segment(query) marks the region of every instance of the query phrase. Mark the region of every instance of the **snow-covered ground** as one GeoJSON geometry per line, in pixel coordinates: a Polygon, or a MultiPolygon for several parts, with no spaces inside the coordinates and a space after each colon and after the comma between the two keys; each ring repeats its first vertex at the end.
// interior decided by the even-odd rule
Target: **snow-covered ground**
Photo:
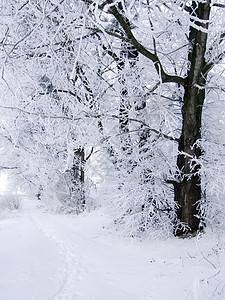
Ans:
{"type": "Polygon", "coordinates": [[[38,208],[38,201],[23,199],[22,209],[12,214],[4,216],[0,221],[0,300],[92,300],[189,300],[225,299],[225,238],[220,234],[209,232],[203,236],[190,239],[182,239],[172,238],[165,240],[142,240],[123,238],[119,233],[114,231],[106,209],[98,209],[78,216],[53,214],[46,212],[44,208],[38,208]]]}

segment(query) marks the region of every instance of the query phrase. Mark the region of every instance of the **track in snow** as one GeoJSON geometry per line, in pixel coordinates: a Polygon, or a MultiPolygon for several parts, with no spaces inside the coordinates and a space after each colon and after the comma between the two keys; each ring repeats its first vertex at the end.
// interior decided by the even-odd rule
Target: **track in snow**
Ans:
{"type": "Polygon", "coordinates": [[[111,223],[103,210],[98,210],[78,216],[58,215],[47,213],[42,209],[36,206],[41,202],[24,200],[24,207],[14,215],[0,222],[0,300],[171,300],[207,300],[211,299],[218,300],[225,299],[224,291],[225,287],[225,242],[221,239],[220,243],[214,236],[205,236],[201,239],[182,240],[172,239],[165,241],[151,241],[141,242],[121,239],[115,232],[105,229],[111,223]]]}
{"type": "Polygon", "coordinates": [[[61,284],[57,292],[48,299],[61,300],[66,300],[77,299],[78,295],[76,291],[76,284],[78,281],[83,279],[82,275],[83,271],[81,264],[80,266],[81,257],[77,253],[75,245],[68,244],[68,243],[60,238],[54,230],[50,229],[49,223],[48,221],[48,226],[45,224],[46,220],[41,214],[30,214],[30,218],[37,227],[42,234],[49,239],[49,240],[59,251],[62,257],[63,263],[64,265],[62,271],[61,269],[63,279],[61,284]]]}

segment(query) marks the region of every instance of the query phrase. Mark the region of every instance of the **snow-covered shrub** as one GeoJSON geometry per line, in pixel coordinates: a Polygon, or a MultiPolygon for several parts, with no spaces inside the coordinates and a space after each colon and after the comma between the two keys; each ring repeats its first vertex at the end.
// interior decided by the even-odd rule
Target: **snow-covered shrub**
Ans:
{"type": "Polygon", "coordinates": [[[138,236],[143,235],[151,236],[160,235],[167,236],[173,231],[174,209],[173,195],[171,192],[166,186],[156,180],[156,178],[154,184],[138,183],[138,179],[135,179],[129,176],[129,178],[114,194],[114,201],[113,207],[115,215],[115,222],[118,227],[124,231],[125,235],[132,236],[138,236]]]}
{"type": "Polygon", "coordinates": [[[21,208],[21,202],[18,196],[16,195],[10,194],[6,194],[4,195],[0,195],[0,208],[2,209],[6,208],[4,209],[16,210],[21,208]]]}
{"type": "Polygon", "coordinates": [[[146,141],[145,153],[140,153],[140,148],[137,148],[131,156],[126,158],[121,159],[120,169],[112,172],[108,174],[109,179],[103,184],[107,185],[108,192],[108,196],[111,200],[111,205],[115,222],[118,229],[123,231],[126,236],[151,236],[151,237],[171,235],[174,229],[175,213],[176,206],[173,195],[173,185],[166,182],[175,171],[175,157],[173,148],[163,140],[157,140],[158,145],[153,145],[146,141]],[[134,164],[131,168],[123,167],[132,156],[134,164]],[[152,152],[152,146],[157,147],[156,151],[152,152]],[[169,160],[166,155],[165,151],[170,153],[169,160]],[[138,155],[135,156],[135,151],[138,151],[138,155]],[[163,148],[162,143],[167,146],[163,148]],[[159,148],[164,149],[164,151],[159,148]]]}

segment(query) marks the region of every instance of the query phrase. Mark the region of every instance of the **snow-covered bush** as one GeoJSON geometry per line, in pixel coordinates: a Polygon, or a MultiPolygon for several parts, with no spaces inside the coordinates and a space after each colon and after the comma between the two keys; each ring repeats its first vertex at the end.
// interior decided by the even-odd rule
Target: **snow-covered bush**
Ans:
{"type": "Polygon", "coordinates": [[[112,207],[115,219],[115,224],[128,236],[148,236],[155,237],[159,235],[162,236],[168,236],[173,232],[175,216],[175,204],[173,198],[173,189],[171,185],[166,183],[166,163],[163,158],[159,159],[157,152],[150,159],[141,161],[133,170],[130,174],[126,172],[120,172],[120,173],[117,179],[117,185],[113,184],[113,190],[111,191],[112,207]]]}
{"type": "Polygon", "coordinates": [[[17,195],[9,194],[2,194],[4,195],[0,195],[0,209],[5,209],[16,210],[21,208],[21,202],[18,196],[17,195]]]}

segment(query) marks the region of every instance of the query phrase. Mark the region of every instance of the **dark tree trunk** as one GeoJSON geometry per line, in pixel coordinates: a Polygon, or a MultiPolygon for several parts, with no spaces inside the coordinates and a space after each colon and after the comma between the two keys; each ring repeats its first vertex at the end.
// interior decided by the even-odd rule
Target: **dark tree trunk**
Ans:
{"type": "MultiPolygon", "coordinates": [[[[184,89],[184,95],[182,113],[183,120],[182,131],[178,147],[179,153],[177,160],[178,174],[176,182],[174,184],[175,200],[178,204],[177,215],[179,221],[187,225],[188,227],[187,231],[194,233],[198,231],[200,222],[198,204],[202,197],[201,184],[200,165],[194,164],[192,159],[199,158],[201,155],[201,149],[195,144],[201,137],[201,129],[202,109],[205,97],[204,85],[206,80],[206,75],[203,74],[203,70],[205,63],[205,58],[208,22],[201,22],[201,20],[209,20],[210,10],[210,0],[206,2],[197,4],[193,1],[191,9],[199,21],[196,21],[195,25],[199,26],[200,31],[192,27],[191,26],[189,35],[190,49],[188,60],[190,65],[190,69],[187,75],[186,83],[184,89]]],[[[180,235],[184,233],[179,227],[175,234],[180,235]]]]}
{"type": "Polygon", "coordinates": [[[84,155],[84,150],[85,149],[81,148],[74,151],[73,166],[71,170],[72,180],[72,184],[71,189],[72,197],[75,197],[77,200],[77,207],[78,211],[82,211],[84,209],[85,205],[85,199],[84,182],[85,178],[84,177],[84,164],[85,160],[84,155]]]}

